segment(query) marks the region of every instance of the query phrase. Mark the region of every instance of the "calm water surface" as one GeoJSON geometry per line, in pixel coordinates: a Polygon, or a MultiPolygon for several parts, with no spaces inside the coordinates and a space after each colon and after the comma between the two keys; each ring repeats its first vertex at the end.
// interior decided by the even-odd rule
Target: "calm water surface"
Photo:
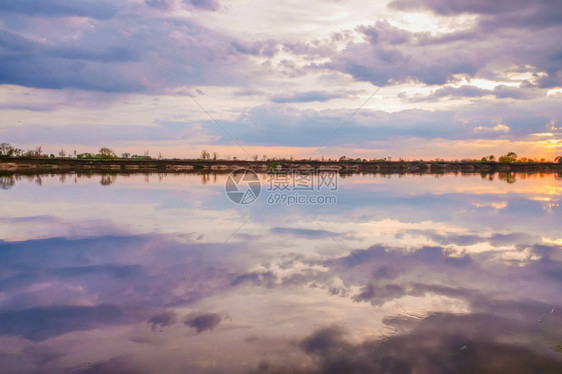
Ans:
{"type": "Polygon", "coordinates": [[[562,211],[560,204],[562,179],[559,175],[509,176],[397,176],[357,175],[340,178],[336,205],[268,205],[266,190],[255,203],[242,207],[229,202],[224,191],[225,175],[150,175],[122,176],[55,176],[2,178],[0,194],[0,369],[2,373],[468,373],[562,373],[562,211]]]}

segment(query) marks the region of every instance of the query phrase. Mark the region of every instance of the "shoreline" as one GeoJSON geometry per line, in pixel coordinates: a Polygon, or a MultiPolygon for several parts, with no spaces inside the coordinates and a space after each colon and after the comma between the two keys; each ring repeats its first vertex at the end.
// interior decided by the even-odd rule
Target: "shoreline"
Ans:
{"type": "Polygon", "coordinates": [[[354,161],[278,160],[258,161],[236,160],[140,160],[118,159],[103,159],[91,160],[51,158],[17,158],[1,157],[0,162],[0,174],[6,175],[15,174],[37,174],[98,173],[116,174],[125,173],[149,173],[228,172],[243,168],[250,169],[259,172],[266,172],[271,169],[279,170],[320,169],[336,170],[340,173],[392,173],[437,174],[454,172],[463,173],[488,173],[503,172],[526,173],[562,173],[562,163],[508,163],[465,161],[374,161],[358,162],[354,161]]]}

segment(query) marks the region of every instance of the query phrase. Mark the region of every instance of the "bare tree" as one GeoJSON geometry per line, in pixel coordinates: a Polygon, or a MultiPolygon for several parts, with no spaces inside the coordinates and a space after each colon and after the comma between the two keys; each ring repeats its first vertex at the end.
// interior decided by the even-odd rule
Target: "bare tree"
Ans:
{"type": "Polygon", "coordinates": [[[1,143],[0,146],[0,156],[10,156],[13,154],[14,150],[14,148],[8,143],[1,143]]]}
{"type": "Polygon", "coordinates": [[[252,158],[253,161],[257,161],[258,159],[258,155],[256,154],[257,155],[253,155],[252,158]]]}
{"type": "Polygon", "coordinates": [[[114,157],[115,155],[114,151],[112,149],[105,147],[101,147],[98,152],[103,156],[106,157],[114,157]]]}
{"type": "Polygon", "coordinates": [[[121,158],[127,159],[130,158],[131,154],[127,152],[121,154],[121,158]]]}
{"type": "Polygon", "coordinates": [[[216,162],[218,155],[218,153],[217,152],[213,152],[213,160],[215,160],[216,162]]]}
{"type": "Polygon", "coordinates": [[[66,155],[65,151],[61,149],[58,154],[59,157],[64,157],[62,158],[66,157],[66,155]]]}
{"type": "Polygon", "coordinates": [[[158,160],[162,160],[163,158],[163,157],[160,151],[158,154],[158,160]]]}

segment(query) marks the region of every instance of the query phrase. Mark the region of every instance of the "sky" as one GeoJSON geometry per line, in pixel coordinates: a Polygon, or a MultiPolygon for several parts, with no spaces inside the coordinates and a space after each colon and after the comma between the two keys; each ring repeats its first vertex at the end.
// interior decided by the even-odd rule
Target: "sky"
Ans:
{"type": "Polygon", "coordinates": [[[458,158],[515,152],[521,156],[553,158],[562,153],[562,47],[558,41],[562,28],[562,8],[557,1],[403,0],[380,1],[346,0],[323,1],[135,0],[120,1],[4,0],[0,5],[0,140],[27,149],[41,145],[47,153],[95,151],[104,145],[121,152],[195,158],[205,149],[222,157],[339,157],[343,155],[366,158],[401,157],[407,159],[458,158]]]}

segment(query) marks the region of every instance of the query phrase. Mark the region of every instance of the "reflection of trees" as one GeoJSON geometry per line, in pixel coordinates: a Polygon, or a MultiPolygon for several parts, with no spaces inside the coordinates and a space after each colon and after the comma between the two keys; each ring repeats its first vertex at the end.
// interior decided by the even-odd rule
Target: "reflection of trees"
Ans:
{"type": "Polygon", "coordinates": [[[0,176],[0,189],[7,190],[11,188],[15,185],[15,178],[12,176],[0,176]]]}
{"type": "Polygon", "coordinates": [[[481,172],[480,175],[483,180],[494,181],[495,177],[494,173],[486,172],[481,172]]]}
{"type": "Polygon", "coordinates": [[[498,174],[498,178],[508,183],[509,184],[515,183],[516,181],[516,174],[513,172],[501,172],[499,173],[498,174]]]}
{"type": "Polygon", "coordinates": [[[103,186],[107,186],[113,184],[117,178],[117,176],[115,175],[102,175],[100,180],[100,184],[103,186]]]}
{"type": "Polygon", "coordinates": [[[210,180],[210,174],[202,174],[201,177],[201,182],[203,185],[207,184],[210,180]]]}

